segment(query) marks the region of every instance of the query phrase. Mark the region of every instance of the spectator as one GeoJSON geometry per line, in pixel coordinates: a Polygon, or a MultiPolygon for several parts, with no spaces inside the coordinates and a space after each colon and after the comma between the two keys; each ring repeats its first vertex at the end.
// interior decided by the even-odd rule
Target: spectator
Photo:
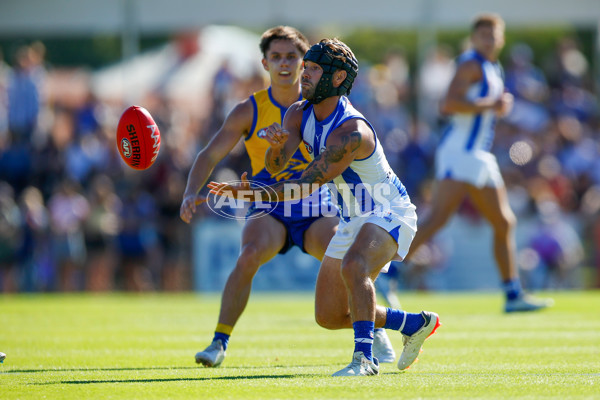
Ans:
{"type": "Polygon", "coordinates": [[[32,49],[28,46],[22,46],[16,52],[14,65],[8,80],[8,119],[9,131],[11,132],[12,140],[15,144],[24,143],[29,144],[37,125],[37,120],[40,109],[40,96],[37,78],[38,76],[34,74],[34,61],[32,57],[32,49]]]}
{"type": "Polygon", "coordinates": [[[158,243],[158,236],[155,225],[157,214],[156,204],[152,196],[142,188],[133,187],[124,189],[123,203],[119,213],[120,227],[116,239],[118,259],[117,283],[122,288],[128,291],[149,291],[156,289],[155,278],[157,271],[152,270],[152,260],[160,260],[161,254],[156,254],[160,249],[158,243]]]}
{"type": "Polygon", "coordinates": [[[71,291],[83,289],[83,270],[87,256],[83,232],[83,223],[88,218],[90,210],[88,201],[81,193],[81,188],[74,182],[65,178],[55,190],[48,204],[50,215],[50,225],[52,233],[52,253],[58,274],[58,288],[62,291],[71,291]]]}
{"type": "Polygon", "coordinates": [[[513,94],[515,104],[512,111],[507,117],[508,121],[514,124],[520,128],[532,132],[540,132],[544,130],[549,121],[550,116],[547,108],[545,104],[549,96],[549,88],[544,74],[541,69],[533,65],[533,51],[529,46],[523,43],[519,43],[511,47],[510,54],[510,61],[506,73],[506,79],[505,84],[508,91],[513,94]]]}
{"type": "Polygon", "coordinates": [[[21,226],[20,245],[18,251],[18,264],[21,277],[21,290],[29,292],[40,290],[47,290],[51,288],[55,279],[55,272],[50,261],[49,234],[49,216],[40,190],[32,186],[27,186],[19,198],[19,205],[21,216],[21,226]]]}
{"type": "Polygon", "coordinates": [[[96,175],[91,182],[88,198],[90,203],[90,212],[84,223],[85,241],[87,252],[87,264],[86,289],[94,291],[105,291],[114,289],[114,280],[116,257],[114,246],[114,240],[117,234],[119,220],[118,213],[122,203],[115,192],[113,181],[106,175],[96,175]]]}
{"type": "Polygon", "coordinates": [[[17,251],[19,245],[20,233],[20,212],[14,200],[14,191],[12,187],[5,182],[0,181],[0,288],[6,292],[14,292],[18,291],[18,277],[16,265],[17,251]]]}
{"type": "Polygon", "coordinates": [[[1,47],[0,50],[0,150],[5,146],[8,139],[8,97],[7,93],[8,83],[8,79],[10,75],[10,68],[8,64],[4,61],[4,55],[1,47]]]}
{"type": "Polygon", "coordinates": [[[420,116],[424,118],[426,123],[433,129],[439,128],[440,124],[439,104],[446,91],[455,71],[452,52],[450,48],[443,45],[439,45],[429,51],[419,72],[417,84],[421,98],[420,107],[420,116]]]}
{"type": "Polygon", "coordinates": [[[538,226],[530,239],[530,247],[537,253],[539,261],[538,267],[540,276],[539,288],[548,289],[561,289],[578,287],[579,283],[574,273],[583,260],[583,248],[580,238],[574,229],[566,220],[557,203],[551,199],[538,204],[539,214],[538,226]]]}

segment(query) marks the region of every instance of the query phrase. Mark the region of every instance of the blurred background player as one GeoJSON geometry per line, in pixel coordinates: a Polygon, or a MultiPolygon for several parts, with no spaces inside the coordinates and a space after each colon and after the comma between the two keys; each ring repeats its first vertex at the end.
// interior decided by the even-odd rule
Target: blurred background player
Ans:
{"type": "Polygon", "coordinates": [[[323,39],[320,43],[313,45],[304,57],[304,71],[302,75],[302,94],[306,100],[292,105],[286,114],[282,128],[277,122],[267,129],[267,136],[271,146],[266,155],[266,167],[273,173],[279,172],[299,146],[308,148],[312,160],[299,178],[273,184],[268,188],[251,189],[243,173],[242,183],[234,184],[212,182],[207,185],[214,194],[241,198],[250,194],[261,196],[265,200],[275,192],[279,201],[296,200],[308,196],[317,188],[329,187],[340,203],[341,212],[339,228],[331,241],[323,258],[317,280],[315,300],[315,316],[318,323],[328,329],[354,328],[355,346],[351,363],[332,376],[365,376],[379,374],[379,363],[373,352],[374,330],[376,326],[399,331],[403,334],[404,347],[397,365],[402,370],[408,368],[416,359],[426,338],[433,334],[439,325],[439,318],[434,312],[409,313],[399,310],[377,306],[374,281],[382,269],[393,259],[401,261],[406,254],[416,230],[417,216],[406,190],[387,162],[382,147],[371,124],[352,106],[347,98],[358,71],[358,62],[349,47],[337,39],[323,39]]]}
{"type": "Polygon", "coordinates": [[[495,120],[509,113],[513,104],[513,96],[504,91],[503,73],[497,57],[504,46],[505,22],[496,14],[484,14],[477,17],[472,25],[470,40],[472,47],[459,57],[456,71],[441,105],[441,112],[450,116],[450,121],[444,133],[436,153],[436,175],[437,185],[431,211],[420,225],[407,257],[408,259],[446,223],[467,195],[478,210],[491,224],[494,237],[494,255],[506,295],[505,312],[538,310],[552,305],[551,299],[537,299],[523,293],[515,261],[514,227],[516,220],[509,204],[506,189],[495,157],[490,151],[494,135],[495,120]]]}
{"type": "MultiPolygon", "coordinates": [[[[260,45],[263,56],[262,65],[269,74],[271,86],[252,95],[235,106],[207,146],[199,153],[190,171],[180,210],[180,218],[188,224],[198,205],[206,201],[206,197],[199,194],[216,165],[227,155],[242,138],[251,161],[252,179],[266,185],[283,180],[299,178],[308,163],[308,155],[305,149],[295,151],[285,169],[276,174],[269,173],[264,167],[265,153],[270,144],[264,138],[264,129],[275,122],[281,123],[288,107],[302,98],[300,88],[300,73],[302,66],[302,59],[309,46],[307,39],[296,29],[286,26],[278,26],[268,30],[262,35],[260,45]]],[[[322,261],[326,248],[337,227],[336,207],[331,203],[328,191],[324,189],[314,197],[291,206],[291,215],[286,215],[284,203],[280,202],[269,214],[251,205],[247,215],[254,217],[247,219],[242,232],[241,251],[235,267],[229,276],[222,295],[220,314],[212,343],[205,350],[195,354],[196,362],[209,367],[216,367],[223,361],[232,330],[246,307],[251,291],[252,281],[259,267],[279,253],[283,254],[295,245],[305,252],[322,261]],[[329,216],[322,216],[322,210],[334,210],[329,216]],[[311,211],[307,213],[306,207],[317,207],[316,213],[311,211]],[[259,213],[264,214],[256,218],[259,213]]],[[[392,363],[395,357],[392,346],[384,331],[378,334],[381,343],[377,346],[392,363]]]]}

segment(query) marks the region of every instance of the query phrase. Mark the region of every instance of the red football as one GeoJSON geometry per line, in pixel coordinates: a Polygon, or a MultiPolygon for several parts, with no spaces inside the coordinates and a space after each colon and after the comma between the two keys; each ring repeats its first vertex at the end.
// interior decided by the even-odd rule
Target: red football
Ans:
{"type": "Polygon", "coordinates": [[[117,146],[122,159],[132,168],[139,170],[143,170],[148,168],[153,164],[157,157],[159,152],[161,139],[159,130],[155,122],[150,114],[145,108],[135,105],[126,109],[120,118],[117,129],[117,146]]]}

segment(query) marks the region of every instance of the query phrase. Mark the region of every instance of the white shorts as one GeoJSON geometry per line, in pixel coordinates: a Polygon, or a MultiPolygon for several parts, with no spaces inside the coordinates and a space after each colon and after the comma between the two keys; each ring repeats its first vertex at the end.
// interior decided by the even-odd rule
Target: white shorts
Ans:
{"type": "MultiPolygon", "coordinates": [[[[326,256],[337,259],[342,259],[354,241],[362,226],[366,223],[371,223],[381,227],[389,233],[395,240],[398,244],[397,256],[393,259],[399,261],[404,259],[409,249],[417,229],[417,220],[416,207],[410,201],[402,199],[384,211],[376,207],[374,211],[365,214],[360,216],[352,217],[348,222],[341,219],[336,233],[332,239],[325,253],[326,256]]],[[[386,272],[389,266],[389,262],[384,268],[381,272],[386,272]]]]}
{"type": "Polygon", "coordinates": [[[493,187],[497,188],[505,185],[495,156],[487,151],[479,150],[467,151],[450,147],[443,143],[437,150],[435,162],[436,166],[436,180],[450,179],[471,184],[478,188],[489,187],[493,187]]]}

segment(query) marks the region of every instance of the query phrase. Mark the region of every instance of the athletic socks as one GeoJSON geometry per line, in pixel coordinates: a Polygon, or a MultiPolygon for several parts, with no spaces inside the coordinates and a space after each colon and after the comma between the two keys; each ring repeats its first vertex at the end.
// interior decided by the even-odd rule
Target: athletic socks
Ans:
{"type": "Polygon", "coordinates": [[[516,279],[511,279],[503,282],[503,288],[505,292],[506,298],[509,301],[516,299],[522,295],[522,289],[520,281],[517,277],[516,279]]]}
{"type": "Polygon", "coordinates": [[[354,352],[361,351],[368,360],[372,361],[372,348],[374,333],[374,321],[357,321],[353,323],[355,341],[355,345],[354,352]]]}
{"type": "Polygon", "coordinates": [[[424,325],[425,321],[421,313],[408,313],[404,311],[386,308],[386,322],[384,326],[385,329],[390,329],[399,331],[403,334],[409,336],[413,335],[417,331],[424,325]]]}
{"type": "Polygon", "coordinates": [[[217,340],[221,340],[221,341],[223,345],[223,349],[226,350],[228,345],[228,343],[233,327],[225,324],[218,323],[217,326],[213,340],[213,341],[217,340]]]}

